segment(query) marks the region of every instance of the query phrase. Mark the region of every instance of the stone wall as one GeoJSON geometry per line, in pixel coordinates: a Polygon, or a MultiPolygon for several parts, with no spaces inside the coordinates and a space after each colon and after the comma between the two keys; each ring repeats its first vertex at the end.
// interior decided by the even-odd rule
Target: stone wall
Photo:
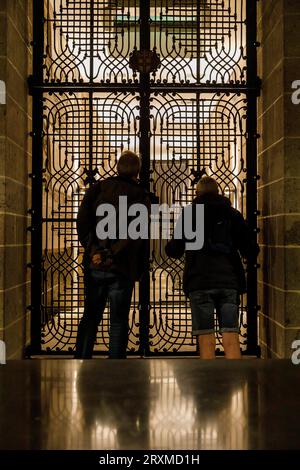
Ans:
{"type": "Polygon", "coordinates": [[[30,42],[32,38],[32,23],[31,18],[32,0],[0,0],[0,79],[6,83],[6,104],[0,104],[0,282],[0,338],[6,341],[7,359],[14,359],[23,357],[25,347],[29,340],[29,315],[25,308],[29,303],[29,273],[26,269],[26,265],[29,259],[30,241],[26,228],[30,223],[27,211],[30,206],[30,188],[27,174],[31,171],[31,141],[28,137],[31,127],[31,105],[27,85],[27,77],[31,72],[32,58],[30,42]]]}
{"type": "Polygon", "coordinates": [[[258,160],[260,179],[258,194],[258,205],[261,212],[259,223],[261,230],[260,238],[261,252],[260,260],[262,267],[259,278],[259,301],[262,307],[260,315],[260,341],[263,357],[291,357],[291,345],[294,340],[300,338],[300,160],[300,106],[293,105],[291,99],[293,81],[300,78],[300,0],[260,0],[259,5],[259,16],[258,20],[259,38],[262,44],[259,53],[259,74],[263,80],[263,90],[259,105],[259,131],[262,136],[259,143],[259,155],[258,160]]]}

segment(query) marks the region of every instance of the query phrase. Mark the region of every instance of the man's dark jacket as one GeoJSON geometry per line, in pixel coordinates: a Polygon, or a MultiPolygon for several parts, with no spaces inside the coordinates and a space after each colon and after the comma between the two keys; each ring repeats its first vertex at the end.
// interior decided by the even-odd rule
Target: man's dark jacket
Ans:
{"type": "MultiPolygon", "coordinates": [[[[98,206],[103,203],[110,204],[118,209],[120,196],[127,196],[128,206],[136,203],[146,205],[149,210],[150,204],[150,196],[138,183],[131,179],[119,176],[105,179],[94,184],[86,193],[79,209],[77,220],[77,231],[80,243],[85,248],[84,265],[86,268],[90,265],[92,255],[102,250],[106,246],[106,242],[99,241],[96,235],[96,226],[99,219],[96,215],[96,211],[98,206]]],[[[113,263],[109,268],[101,267],[99,269],[105,271],[114,272],[118,274],[122,274],[133,281],[139,280],[147,267],[149,242],[146,240],[128,240],[116,240],[112,243],[108,242],[113,258],[113,263]]]]}
{"type": "MultiPolygon", "coordinates": [[[[241,258],[246,258],[251,254],[257,255],[259,251],[255,236],[251,232],[242,215],[239,211],[233,208],[229,199],[220,195],[207,194],[196,198],[193,203],[193,207],[197,204],[204,204],[204,246],[201,250],[195,251],[189,251],[185,250],[186,239],[178,240],[174,239],[169,242],[166,247],[166,252],[169,257],[180,259],[185,251],[185,264],[183,278],[183,289],[187,295],[192,291],[224,288],[235,289],[242,293],[246,292],[246,283],[245,274],[241,258]],[[211,250],[207,244],[208,231],[212,224],[225,219],[230,221],[232,244],[231,252],[228,254],[211,250]]],[[[195,219],[193,223],[195,228],[195,219]]]]}

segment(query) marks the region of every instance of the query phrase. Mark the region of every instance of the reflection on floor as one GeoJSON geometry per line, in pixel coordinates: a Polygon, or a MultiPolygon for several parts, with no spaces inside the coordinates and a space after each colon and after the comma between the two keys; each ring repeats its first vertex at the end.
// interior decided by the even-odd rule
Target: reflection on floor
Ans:
{"type": "Polygon", "coordinates": [[[300,425],[299,370],[288,361],[245,360],[241,361],[202,361],[195,359],[154,359],[118,361],[100,359],[91,361],[51,360],[12,361],[0,368],[0,449],[201,449],[295,449],[299,447],[300,425]]]}

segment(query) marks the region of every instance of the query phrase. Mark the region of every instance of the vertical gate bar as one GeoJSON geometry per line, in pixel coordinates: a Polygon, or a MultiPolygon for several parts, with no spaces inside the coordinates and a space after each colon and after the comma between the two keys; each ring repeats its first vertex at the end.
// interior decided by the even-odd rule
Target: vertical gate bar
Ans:
{"type": "Polygon", "coordinates": [[[200,31],[201,26],[200,22],[201,8],[201,0],[197,0],[197,46],[196,44],[197,50],[197,59],[196,57],[197,63],[197,69],[196,73],[197,77],[197,84],[200,84],[200,72],[201,74],[200,65],[201,45],[201,29],[200,31]]]}
{"type": "Polygon", "coordinates": [[[90,75],[89,79],[90,83],[89,96],[89,156],[88,177],[88,181],[91,185],[92,181],[93,159],[93,88],[92,90],[94,71],[94,0],[90,0],[90,75]]]}
{"type": "Polygon", "coordinates": [[[33,122],[32,165],[32,207],[31,230],[31,265],[32,269],[31,284],[31,333],[30,354],[38,354],[41,350],[41,319],[42,295],[42,223],[43,159],[43,93],[42,89],[43,79],[44,26],[44,2],[39,0],[33,0],[33,87],[32,91],[33,97],[33,111],[32,118],[33,122]],[[35,88],[34,85],[40,86],[35,88]]]}
{"type": "MultiPolygon", "coordinates": [[[[201,166],[201,151],[200,147],[201,143],[200,134],[200,94],[198,91],[196,94],[196,129],[197,137],[196,135],[197,147],[197,166],[196,170],[197,178],[200,174],[201,166]]],[[[197,59],[196,57],[197,63],[197,69],[196,73],[197,77],[197,85],[200,86],[201,76],[200,62],[201,50],[201,29],[200,31],[201,25],[200,21],[201,9],[201,0],[197,0],[197,59]]],[[[199,353],[199,343],[200,342],[196,341],[196,349],[198,355],[199,353]]]]}
{"type": "MultiPolygon", "coordinates": [[[[150,113],[149,109],[150,101],[150,77],[149,73],[140,73],[140,97],[141,101],[140,112],[140,152],[142,159],[142,165],[140,177],[141,184],[146,190],[150,190],[150,113]]],[[[139,299],[140,321],[140,354],[144,356],[149,354],[149,332],[150,310],[150,265],[149,265],[139,285],[139,299]]],[[[141,50],[150,50],[150,0],[140,0],[140,44],[141,50]]],[[[147,257],[150,258],[150,249],[147,257]]]]}
{"type": "Polygon", "coordinates": [[[198,91],[196,94],[196,123],[197,143],[197,175],[200,175],[201,161],[201,149],[200,147],[201,143],[200,134],[200,94],[198,91]]]}
{"type": "MultiPolygon", "coordinates": [[[[257,1],[247,0],[246,5],[247,37],[247,81],[249,89],[247,93],[248,108],[247,115],[247,187],[246,201],[247,220],[250,227],[253,232],[257,233],[257,97],[259,92],[259,88],[257,74],[257,49],[256,45],[257,37],[257,1]]],[[[255,254],[251,254],[247,262],[247,353],[251,355],[259,355],[258,341],[257,296],[257,260],[255,254]]]]}
{"type": "MultiPolygon", "coordinates": [[[[199,175],[200,169],[200,157],[201,159],[200,150],[200,95],[197,91],[196,96],[196,122],[197,144],[197,172],[199,175]]],[[[200,82],[200,46],[201,42],[200,23],[200,1],[202,0],[197,0],[197,46],[196,44],[197,50],[197,55],[196,59],[197,65],[197,72],[196,70],[197,78],[197,84],[201,83],[200,82]]]]}

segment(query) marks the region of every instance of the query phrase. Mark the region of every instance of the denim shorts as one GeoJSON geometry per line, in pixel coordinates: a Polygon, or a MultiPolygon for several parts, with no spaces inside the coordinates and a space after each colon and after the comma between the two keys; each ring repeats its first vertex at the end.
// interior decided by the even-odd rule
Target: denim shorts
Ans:
{"type": "Polygon", "coordinates": [[[218,319],[220,332],[223,333],[230,332],[239,333],[239,306],[240,300],[238,291],[234,289],[214,289],[210,290],[200,290],[194,291],[189,294],[191,304],[192,318],[192,335],[203,335],[215,333],[215,310],[218,319]]]}

